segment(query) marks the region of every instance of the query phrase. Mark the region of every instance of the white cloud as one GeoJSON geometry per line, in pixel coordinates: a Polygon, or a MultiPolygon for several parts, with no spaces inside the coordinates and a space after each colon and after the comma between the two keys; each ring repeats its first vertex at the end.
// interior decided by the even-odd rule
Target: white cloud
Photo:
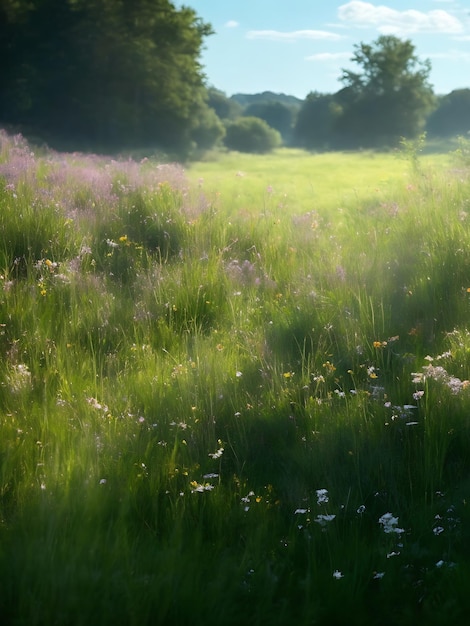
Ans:
{"type": "Polygon", "coordinates": [[[376,27],[379,32],[383,34],[437,33],[457,34],[464,30],[462,23],[454,16],[443,10],[434,10],[423,12],[411,9],[403,11],[396,10],[383,5],[376,5],[358,0],[354,0],[338,7],[338,18],[344,22],[348,22],[350,26],[365,27],[376,27]]]}
{"type": "Polygon", "coordinates": [[[315,30],[300,30],[287,32],[272,30],[258,30],[254,31],[248,31],[245,38],[252,39],[261,39],[275,41],[294,42],[300,39],[321,40],[328,40],[332,41],[341,39],[341,36],[331,32],[315,30]]]}
{"type": "Polygon", "coordinates": [[[310,61],[322,61],[320,62],[329,61],[335,61],[339,60],[348,59],[351,57],[351,53],[346,52],[342,52],[334,53],[324,52],[326,53],[319,53],[315,54],[305,57],[305,60],[310,61]]]}
{"type": "Polygon", "coordinates": [[[426,58],[435,59],[441,59],[453,61],[459,61],[470,62],[470,52],[460,51],[456,50],[452,50],[447,52],[441,52],[429,53],[426,58]]]}
{"type": "Polygon", "coordinates": [[[239,26],[239,24],[237,21],[233,20],[230,20],[223,25],[227,28],[235,28],[239,26]]]}

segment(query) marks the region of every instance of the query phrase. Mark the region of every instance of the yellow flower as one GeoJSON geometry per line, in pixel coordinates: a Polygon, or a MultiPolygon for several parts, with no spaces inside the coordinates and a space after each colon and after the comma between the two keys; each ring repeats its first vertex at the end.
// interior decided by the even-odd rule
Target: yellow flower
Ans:
{"type": "Polygon", "coordinates": [[[128,239],[127,235],[122,235],[124,236],[119,237],[119,242],[121,243],[125,243],[129,240],[128,239]]]}

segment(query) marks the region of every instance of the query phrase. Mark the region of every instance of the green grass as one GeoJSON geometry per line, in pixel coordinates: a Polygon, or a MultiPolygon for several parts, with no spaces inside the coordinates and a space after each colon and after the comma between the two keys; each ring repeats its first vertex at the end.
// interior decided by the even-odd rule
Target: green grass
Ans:
{"type": "MultiPolygon", "coordinates": [[[[394,184],[408,180],[410,167],[405,158],[399,152],[377,153],[366,151],[358,153],[309,153],[296,149],[282,149],[264,156],[235,153],[222,154],[210,161],[194,163],[188,166],[187,175],[193,184],[197,184],[210,201],[217,204],[226,213],[246,210],[251,214],[256,208],[272,210],[276,206],[281,206],[282,211],[297,214],[302,211],[314,210],[322,212],[355,205],[359,199],[368,196],[375,198],[390,191],[394,184]]],[[[438,168],[448,165],[449,157],[444,152],[423,157],[424,166],[438,168]]]]}
{"type": "Polygon", "coordinates": [[[429,154],[413,165],[393,154],[358,153],[314,155],[286,149],[264,157],[229,154],[190,166],[184,177],[180,167],[108,161],[93,156],[33,155],[26,144],[2,134],[0,152],[0,581],[0,616],[3,625],[141,624],[449,624],[466,623],[469,614],[470,536],[469,529],[470,289],[469,175],[448,154],[429,154]]]}

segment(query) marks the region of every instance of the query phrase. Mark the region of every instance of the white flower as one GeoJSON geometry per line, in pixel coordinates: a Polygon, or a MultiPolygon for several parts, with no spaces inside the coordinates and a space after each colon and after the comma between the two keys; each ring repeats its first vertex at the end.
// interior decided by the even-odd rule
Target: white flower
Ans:
{"type": "Polygon", "coordinates": [[[308,509],[305,509],[299,508],[297,509],[296,509],[294,513],[295,515],[298,514],[304,514],[308,512],[308,509]]]}
{"type": "Polygon", "coordinates": [[[220,458],[223,454],[224,453],[224,449],[225,448],[221,447],[214,453],[210,453],[207,455],[213,459],[217,459],[220,458]]]}
{"type": "Polygon", "coordinates": [[[386,572],[375,572],[373,578],[374,579],[382,579],[384,577],[385,573],[386,572]]]}
{"type": "Polygon", "coordinates": [[[336,515],[332,514],[328,515],[317,515],[313,522],[315,522],[319,524],[323,527],[324,527],[331,521],[335,519],[336,515]]]}
{"type": "Polygon", "coordinates": [[[328,503],[329,499],[328,490],[324,489],[318,489],[317,491],[316,489],[317,500],[317,504],[319,505],[328,503]]]}
{"type": "Polygon", "coordinates": [[[335,570],[333,573],[333,577],[338,580],[344,577],[344,576],[339,570],[335,570]]]}
{"type": "Polygon", "coordinates": [[[398,517],[394,517],[391,513],[386,513],[379,518],[378,523],[382,525],[384,532],[388,534],[391,533],[395,533],[400,534],[404,532],[403,528],[397,528],[398,521],[398,517]]]}

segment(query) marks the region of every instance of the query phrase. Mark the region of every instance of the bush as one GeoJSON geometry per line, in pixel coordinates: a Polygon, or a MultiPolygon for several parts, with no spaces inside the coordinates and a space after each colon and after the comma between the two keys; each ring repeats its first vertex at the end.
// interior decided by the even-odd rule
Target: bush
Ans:
{"type": "Polygon", "coordinates": [[[280,146],[282,142],[280,133],[268,125],[265,121],[255,117],[243,117],[227,125],[226,136],[224,140],[225,145],[228,149],[242,152],[263,153],[267,153],[280,146]]]}

